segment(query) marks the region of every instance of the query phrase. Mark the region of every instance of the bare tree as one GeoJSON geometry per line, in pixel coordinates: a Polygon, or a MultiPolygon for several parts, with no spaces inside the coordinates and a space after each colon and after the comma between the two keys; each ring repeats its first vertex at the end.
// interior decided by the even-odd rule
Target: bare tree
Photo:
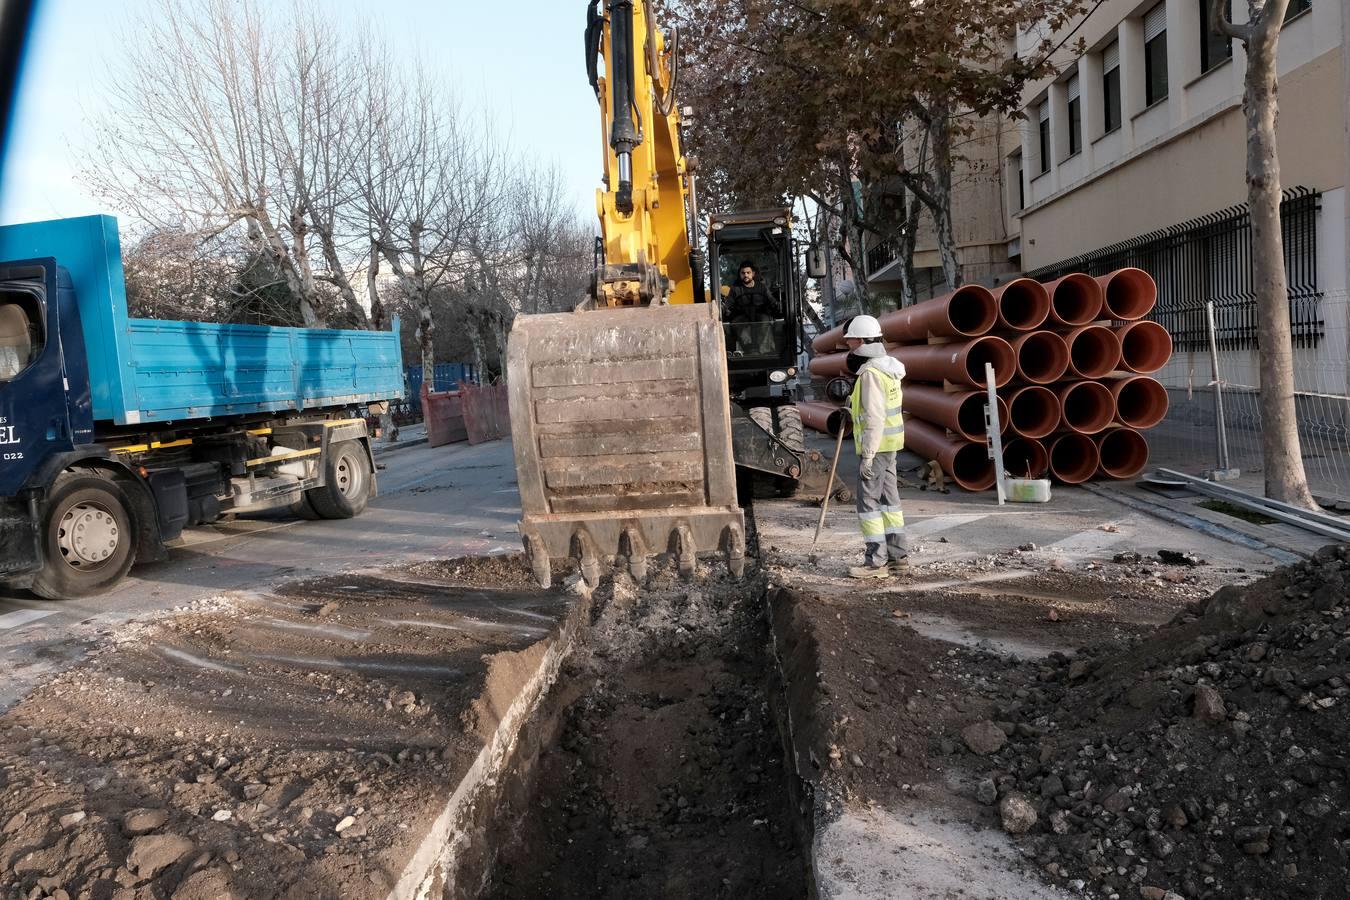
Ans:
{"type": "Polygon", "coordinates": [[[359,199],[352,210],[355,224],[367,226],[373,248],[395,276],[406,299],[418,316],[417,333],[426,383],[432,383],[435,361],[433,292],[467,273],[472,265],[471,240],[498,213],[503,198],[501,150],[488,124],[470,126],[448,87],[434,80],[421,65],[413,65],[406,74],[397,72],[389,59],[373,54],[366,60],[369,73],[365,103],[371,133],[357,177],[359,199]]]}
{"type": "Polygon", "coordinates": [[[1312,509],[1318,508],[1309,488],[1301,451],[1294,394],[1293,351],[1280,209],[1282,190],[1277,142],[1277,61],[1279,40],[1289,0],[1248,0],[1249,22],[1233,25],[1226,13],[1227,0],[1211,0],[1210,27],[1217,33],[1243,42],[1247,57],[1243,103],[1246,124],[1248,201],[1252,226],[1252,269],[1257,302],[1263,451],[1267,496],[1280,501],[1312,509]]]}
{"type": "Polygon", "coordinates": [[[209,236],[243,225],[248,238],[267,254],[297,302],[299,319],[306,325],[319,324],[317,290],[305,260],[304,230],[295,234],[296,210],[281,187],[285,168],[268,136],[274,124],[270,108],[270,80],[279,68],[273,28],[252,0],[162,0],[132,25],[138,52],[127,59],[128,70],[114,80],[109,103],[96,125],[100,140],[84,176],[95,193],[155,228],[177,230],[209,236]]]}

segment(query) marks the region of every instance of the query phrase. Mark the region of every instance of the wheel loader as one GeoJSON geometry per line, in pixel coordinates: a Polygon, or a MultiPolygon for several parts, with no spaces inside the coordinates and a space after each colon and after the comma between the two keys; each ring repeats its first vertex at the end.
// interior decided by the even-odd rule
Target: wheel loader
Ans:
{"type": "Polygon", "coordinates": [[[606,135],[603,184],[596,197],[601,233],[588,295],[569,313],[517,316],[508,340],[507,367],[514,448],[523,515],[518,527],[534,573],[542,587],[551,583],[553,559],[576,558],[585,581],[593,587],[611,562],[625,564],[636,580],[644,579],[650,555],[670,552],[684,574],[692,573],[698,554],[721,552],[735,577],[743,572],[747,533],[738,494],[754,475],[790,490],[808,468],[825,469],[818,455],[805,452],[794,387],[799,346],[801,308],[789,212],[785,208],[709,215],[706,255],[694,240],[700,225],[693,164],[681,151],[683,111],[676,105],[678,34],[657,28],[648,0],[591,0],[587,8],[586,59],[606,135]],[[756,269],[771,301],[754,314],[723,313],[739,270],[747,261],[756,269]]]}

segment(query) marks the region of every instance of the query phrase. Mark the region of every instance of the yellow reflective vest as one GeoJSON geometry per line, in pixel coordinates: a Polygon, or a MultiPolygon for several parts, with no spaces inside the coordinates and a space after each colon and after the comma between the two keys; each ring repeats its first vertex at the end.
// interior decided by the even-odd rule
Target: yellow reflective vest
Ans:
{"type": "Polygon", "coordinates": [[[883,452],[894,452],[904,448],[904,428],[901,407],[901,377],[889,370],[893,368],[903,373],[901,365],[886,356],[862,366],[850,397],[850,407],[854,425],[855,447],[860,458],[867,458],[883,452]]]}

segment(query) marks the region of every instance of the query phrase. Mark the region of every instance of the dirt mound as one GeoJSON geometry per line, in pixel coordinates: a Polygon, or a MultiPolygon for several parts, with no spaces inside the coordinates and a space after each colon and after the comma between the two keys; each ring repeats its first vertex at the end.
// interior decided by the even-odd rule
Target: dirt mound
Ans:
{"type": "Polygon", "coordinates": [[[1029,848],[1044,870],[1071,885],[1121,897],[1272,898],[1344,897],[1350,859],[1350,747],[1350,547],[1328,547],[1306,563],[1290,566],[1246,588],[1225,587],[1148,636],[1011,670],[994,687],[994,724],[1009,740],[988,758],[990,767],[975,793],[982,803],[997,804],[1005,829],[1028,834],[1029,848]]]}

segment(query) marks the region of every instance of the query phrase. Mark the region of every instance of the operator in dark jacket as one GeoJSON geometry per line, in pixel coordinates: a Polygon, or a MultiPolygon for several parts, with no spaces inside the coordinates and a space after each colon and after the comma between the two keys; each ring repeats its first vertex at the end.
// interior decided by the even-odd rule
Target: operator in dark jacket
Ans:
{"type": "MultiPolygon", "coordinates": [[[[731,286],[724,302],[724,321],[734,325],[744,326],[759,323],[767,323],[782,316],[780,303],[759,278],[759,274],[752,262],[747,260],[740,263],[737,283],[731,286]]],[[[735,328],[734,346],[729,349],[755,353],[772,353],[772,347],[756,346],[772,340],[771,336],[758,333],[760,329],[744,328],[735,328]]]]}

